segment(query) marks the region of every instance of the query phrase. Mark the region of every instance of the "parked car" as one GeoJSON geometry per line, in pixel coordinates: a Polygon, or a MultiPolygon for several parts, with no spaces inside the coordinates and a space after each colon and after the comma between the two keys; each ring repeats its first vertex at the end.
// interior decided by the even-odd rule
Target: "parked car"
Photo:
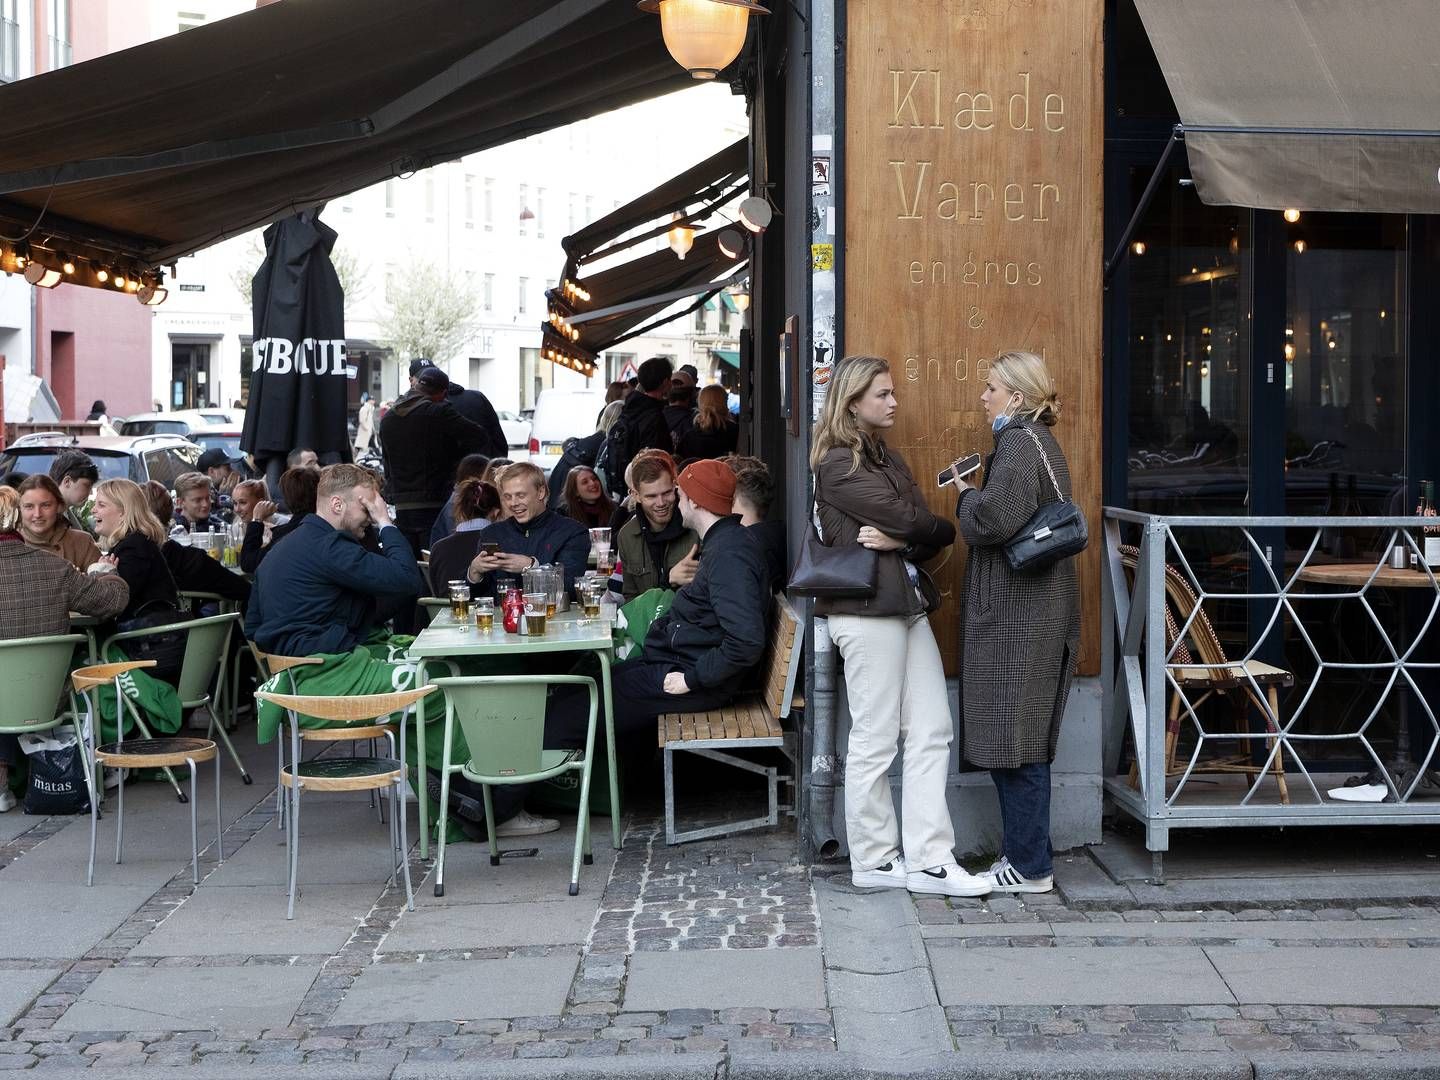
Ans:
{"type": "Polygon", "coordinates": [[[506,438],[507,446],[513,449],[525,449],[528,445],[532,425],[530,421],[523,419],[515,413],[507,410],[499,410],[498,415],[502,429],[506,438]]]}
{"type": "Polygon", "coordinates": [[[48,471],[58,456],[67,450],[79,450],[89,455],[96,465],[102,479],[128,479],[141,484],[153,479],[171,488],[178,475],[194,470],[201,452],[200,447],[177,434],[157,434],[133,437],[72,436],[56,432],[30,434],[17,440],[0,453],[0,475],[14,471],[30,475],[48,471]]]}
{"type": "Polygon", "coordinates": [[[552,389],[542,390],[537,400],[528,443],[530,460],[541,467],[547,475],[562,455],[565,441],[573,437],[590,435],[595,431],[598,417],[604,406],[604,394],[600,391],[552,389]]]}
{"type": "Polygon", "coordinates": [[[224,450],[231,458],[241,457],[240,443],[243,427],[234,425],[193,427],[188,436],[189,440],[205,450],[217,447],[224,450]]]}
{"type": "Polygon", "coordinates": [[[177,410],[169,412],[143,413],[125,418],[115,423],[120,436],[135,436],[166,433],[186,436],[194,429],[214,427],[233,427],[235,423],[229,410],[216,409],[177,410]]]}

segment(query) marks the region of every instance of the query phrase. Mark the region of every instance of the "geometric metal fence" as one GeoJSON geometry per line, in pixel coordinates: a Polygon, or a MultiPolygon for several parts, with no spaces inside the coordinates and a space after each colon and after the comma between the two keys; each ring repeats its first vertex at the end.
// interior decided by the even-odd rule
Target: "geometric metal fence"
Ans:
{"type": "Polygon", "coordinates": [[[1163,855],[1172,829],[1317,824],[1440,824],[1440,793],[1434,786],[1440,724],[1415,675],[1440,668],[1440,662],[1419,651],[1440,611],[1440,581],[1426,566],[1414,536],[1435,518],[1160,516],[1108,507],[1104,510],[1102,673],[1105,790],[1115,805],[1143,823],[1157,881],[1163,881],[1163,855]],[[1221,589],[1186,556],[1186,534],[1205,530],[1236,538],[1231,558],[1246,570],[1221,589]],[[1216,605],[1239,602],[1260,630],[1242,655],[1226,655],[1209,623],[1216,605]],[[1338,751],[1367,764],[1377,802],[1343,801],[1325,794],[1344,777],[1331,771],[1338,751]],[[1373,705],[1337,722],[1335,695],[1325,689],[1327,677],[1372,683],[1373,705]],[[1357,555],[1341,567],[1322,553],[1322,541],[1343,532],[1367,534],[1381,553],[1357,555]],[[1426,600],[1424,616],[1389,628],[1376,610],[1401,589],[1426,600]],[[1266,643],[1284,639],[1310,670],[1296,673],[1266,661],[1266,643]],[[1343,601],[1354,614],[1323,632],[1316,611],[1343,601]],[[1377,655],[1358,656],[1320,644],[1363,637],[1377,655]],[[1416,556],[1418,569],[1391,570],[1386,557],[1397,545],[1416,556]],[[1216,720],[1215,695],[1226,697],[1239,717],[1227,725],[1216,720]],[[1272,540],[1278,535],[1290,550],[1276,573],[1272,540]],[[1231,773],[1229,783],[1198,779],[1217,770],[1231,773]],[[1238,759],[1217,753],[1220,747],[1240,748],[1238,759]]]}

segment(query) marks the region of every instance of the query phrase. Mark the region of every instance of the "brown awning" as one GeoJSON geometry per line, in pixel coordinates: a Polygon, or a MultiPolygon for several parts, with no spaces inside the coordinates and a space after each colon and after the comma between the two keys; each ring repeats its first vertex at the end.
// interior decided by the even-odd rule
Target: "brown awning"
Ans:
{"type": "Polygon", "coordinates": [[[1440,213],[1440,67],[1434,56],[1440,37],[1440,5],[1433,0],[1392,0],[1382,5],[1345,0],[1135,0],[1180,116],[1193,179],[1203,202],[1275,209],[1440,213]]]}
{"type": "Polygon", "coordinates": [[[0,88],[0,232],[15,236],[40,223],[29,236],[79,255],[114,255],[159,264],[367,185],[691,85],[664,47],[657,19],[616,0],[290,0],[0,88]]]}

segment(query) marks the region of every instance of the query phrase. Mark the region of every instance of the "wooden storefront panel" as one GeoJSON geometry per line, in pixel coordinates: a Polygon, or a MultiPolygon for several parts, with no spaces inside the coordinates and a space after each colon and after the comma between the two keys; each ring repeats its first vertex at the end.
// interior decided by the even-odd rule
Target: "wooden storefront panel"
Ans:
{"type": "MultiPolygon", "coordinates": [[[[845,339],[847,352],[881,355],[891,360],[900,406],[898,423],[887,441],[902,452],[937,512],[953,518],[953,489],[935,490],[934,474],[959,455],[992,449],[992,436],[979,402],[990,358],[1010,348],[1040,352],[1058,380],[1063,409],[1056,433],[1068,456],[1078,497],[1092,525],[1092,544],[1079,566],[1085,631],[1080,671],[1094,674],[1099,666],[1099,526],[1101,459],[1102,110],[1103,0],[849,0],[845,118],[845,339]]],[[[930,566],[947,601],[933,621],[951,674],[958,654],[958,601],[964,558],[964,543],[930,566]]]]}

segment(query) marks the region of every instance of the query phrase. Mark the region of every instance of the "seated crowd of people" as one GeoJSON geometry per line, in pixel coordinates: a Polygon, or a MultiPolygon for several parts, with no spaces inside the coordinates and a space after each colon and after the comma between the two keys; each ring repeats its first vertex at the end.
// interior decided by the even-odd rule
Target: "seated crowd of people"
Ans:
{"type": "MultiPolygon", "coordinates": [[[[536,464],[502,458],[483,427],[458,413],[438,370],[425,364],[412,373],[413,390],[379,422],[385,475],[351,463],[320,466],[312,450],[292,453],[275,494],[222,452],[202,454],[198,468],[165,485],[100,478],[94,463],[79,451],[60,454],[49,475],[30,476],[0,494],[0,639],[67,632],[71,611],[100,618],[99,641],[148,613],[181,610],[182,595],[195,593],[189,610],[202,614],[227,601],[243,612],[242,637],[264,653],[322,660],[292,672],[297,693],[335,696],[397,691],[413,685],[417,665],[404,655],[412,633],[425,623],[418,599],[446,596],[449,583],[465,579],[476,596],[496,595],[508,577],[540,565],[559,566],[569,589],[589,570],[592,528],[609,528],[613,539],[612,601],[619,606],[657,589],[668,592],[636,655],[613,666],[613,723],[618,753],[652,755],[657,714],[712,709],[758,687],[774,589],[783,588],[786,563],[784,524],[767,518],[776,485],[762,460],[738,455],[722,389],[706,387],[695,400],[693,377],[672,379],[669,362],[658,358],[642,364],[636,386],[598,421],[623,434],[600,462],[573,464],[558,485],[536,464]],[[240,547],[233,570],[192,542],[195,532],[222,531],[240,547]]],[[[544,740],[553,749],[585,745],[587,695],[556,692],[548,698],[544,740]]],[[[516,788],[494,803],[499,835],[526,835],[559,827],[524,810],[525,790],[516,788]]],[[[175,731],[183,719],[160,687],[140,702],[155,730],[175,731]]],[[[0,738],[0,811],[15,805],[5,786],[6,771],[19,760],[15,739],[0,738]]],[[[262,703],[255,711],[260,742],[277,737],[279,709],[262,703]]],[[[426,703],[426,722],[443,716],[443,698],[434,694],[426,703]]],[[[576,659],[536,654],[531,670],[576,659]]],[[[432,746],[428,766],[439,765],[440,748],[432,746]]]]}

